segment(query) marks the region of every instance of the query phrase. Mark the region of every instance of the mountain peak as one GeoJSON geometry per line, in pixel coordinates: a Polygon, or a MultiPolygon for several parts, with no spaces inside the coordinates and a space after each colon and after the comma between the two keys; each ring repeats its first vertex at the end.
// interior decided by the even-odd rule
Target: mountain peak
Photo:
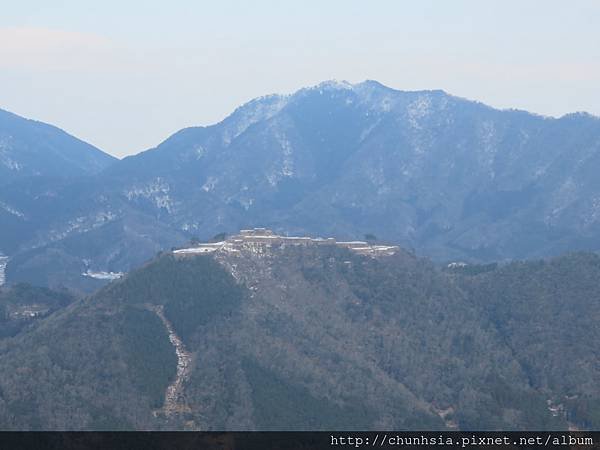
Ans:
{"type": "Polygon", "coordinates": [[[333,79],[329,80],[326,80],[309,89],[318,89],[339,90],[350,90],[354,89],[354,85],[345,80],[340,80],[333,79]]]}
{"type": "Polygon", "coordinates": [[[90,145],[54,126],[38,121],[25,118],[11,112],[0,109],[0,182],[9,182],[24,177],[40,175],[56,176],[81,175],[90,175],[98,173],[115,161],[115,158],[90,145]]]}

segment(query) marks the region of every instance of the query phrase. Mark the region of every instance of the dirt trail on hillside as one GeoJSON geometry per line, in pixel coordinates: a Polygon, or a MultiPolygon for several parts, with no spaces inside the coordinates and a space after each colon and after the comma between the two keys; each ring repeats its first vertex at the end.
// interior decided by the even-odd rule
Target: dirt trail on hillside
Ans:
{"type": "Polygon", "coordinates": [[[180,337],[176,334],[172,325],[166,317],[164,313],[164,307],[161,305],[154,305],[150,307],[152,311],[156,313],[164,325],[168,333],[169,339],[175,349],[178,361],[175,379],[166,389],[164,404],[160,411],[167,416],[171,416],[178,413],[189,412],[189,407],[186,405],[184,395],[184,384],[189,378],[191,371],[191,355],[186,349],[180,337]]]}

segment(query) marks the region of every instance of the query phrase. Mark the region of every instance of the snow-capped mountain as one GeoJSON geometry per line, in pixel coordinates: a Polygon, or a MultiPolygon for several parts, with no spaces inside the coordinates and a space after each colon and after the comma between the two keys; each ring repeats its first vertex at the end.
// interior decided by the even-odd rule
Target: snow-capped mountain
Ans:
{"type": "Polygon", "coordinates": [[[354,85],[342,82],[326,82],[288,96],[269,96],[249,102],[216,126],[183,129],[157,147],[112,166],[104,174],[121,189],[121,195],[184,232],[206,237],[218,232],[263,224],[284,232],[302,232],[358,238],[369,231],[381,238],[406,244],[438,258],[470,257],[474,259],[514,258],[555,253],[573,247],[596,246],[600,230],[600,178],[595,175],[600,165],[600,119],[582,113],[555,119],[513,110],[501,111],[438,91],[405,92],[393,90],[371,80],[354,85]]]}
{"type": "Polygon", "coordinates": [[[551,118],[514,110],[499,110],[440,91],[407,92],[391,89],[371,80],[361,83],[327,82],[287,95],[263,96],[242,106],[217,125],[182,129],[155,148],[116,162],[97,176],[57,186],[38,183],[3,190],[0,194],[0,211],[11,220],[11,231],[0,245],[0,249],[14,257],[8,265],[8,279],[27,279],[32,271],[43,274],[53,270],[55,258],[70,260],[80,273],[83,258],[92,261],[91,271],[123,272],[158,251],[193,237],[203,238],[252,226],[267,226],[282,234],[306,234],[355,239],[369,233],[441,260],[498,260],[549,255],[575,249],[600,249],[600,119],[583,113],[551,118]]]}

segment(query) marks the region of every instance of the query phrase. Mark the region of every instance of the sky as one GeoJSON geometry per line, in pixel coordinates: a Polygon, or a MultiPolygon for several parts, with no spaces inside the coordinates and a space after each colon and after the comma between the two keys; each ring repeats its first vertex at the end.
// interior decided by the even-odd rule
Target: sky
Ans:
{"type": "Polygon", "coordinates": [[[581,110],[600,116],[600,0],[419,0],[237,1],[160,1],[0,0],[0,107],[20,115],[50,123],[120,158],[155,146],[182,127],[215,124],[249,99],[272,93],[286,93],[330,79],[359,82],[369,78],[400,90],[442,89],[454,95],[478,100],[498,108],[518,108],[553,117],[581,110]]]}

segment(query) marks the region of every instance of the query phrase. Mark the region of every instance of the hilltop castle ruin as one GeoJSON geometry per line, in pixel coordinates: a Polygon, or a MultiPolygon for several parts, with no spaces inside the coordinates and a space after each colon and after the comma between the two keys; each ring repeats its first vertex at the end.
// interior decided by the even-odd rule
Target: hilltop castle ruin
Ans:
{"type": "Polygon", "coordinates": [[[241,229],[238,235],[234,235],[223,241],[214,243],[203,243],[192,247],[175,250],[172,252],[177,255],[191,255],[196,254],[209,253],[221,250],[226,251],[234,251],[258,249],[263,250],[275,246],[335,246],[347,248],[357,253],[373,257],[380,256],[393,255],[398,250],[398,246],[376,245],[370,244],[364,241],[338,241],[334,238],[291,237],[278,235],[271,230],[266,228],[241,229]]]}

